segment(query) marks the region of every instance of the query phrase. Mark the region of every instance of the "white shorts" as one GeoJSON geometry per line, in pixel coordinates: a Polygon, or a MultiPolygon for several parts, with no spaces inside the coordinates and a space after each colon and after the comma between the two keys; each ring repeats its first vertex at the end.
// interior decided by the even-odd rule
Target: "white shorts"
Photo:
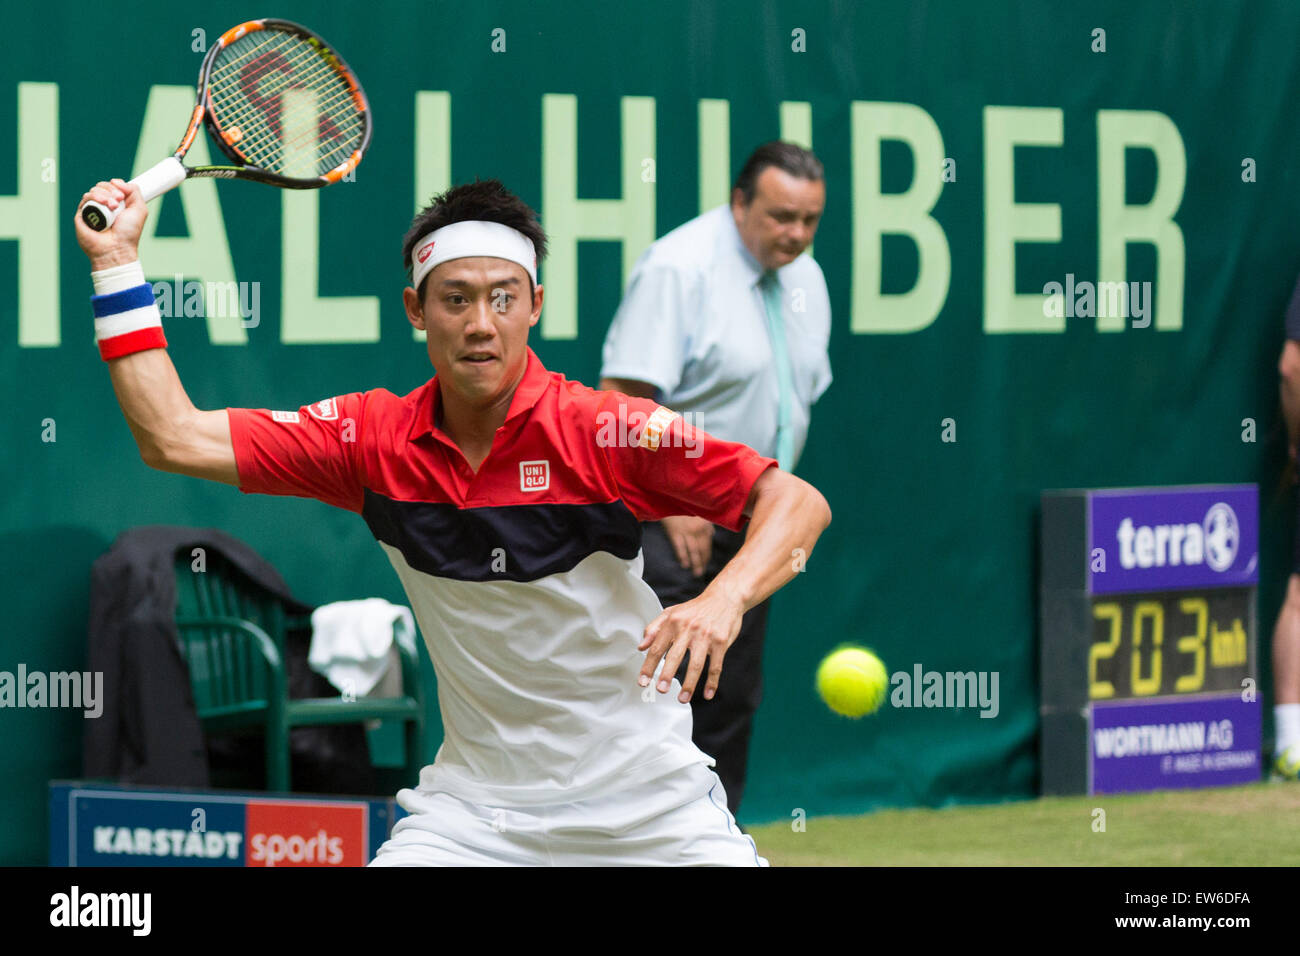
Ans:
{"type": "Polygon", "coordinates": [[[398,820],[389,839],[381,846],[370,866],[543,866],[680,865],[767,866],[750,837],[740,831],[726,805],[724,789],[716,774],[705,764],[694,764],[653,782],[639,784],[616,794],[565,804],[510,809],[475,805],[444,792],[404,789],[397,794],[397,802],[411,815],[398,820]]]}

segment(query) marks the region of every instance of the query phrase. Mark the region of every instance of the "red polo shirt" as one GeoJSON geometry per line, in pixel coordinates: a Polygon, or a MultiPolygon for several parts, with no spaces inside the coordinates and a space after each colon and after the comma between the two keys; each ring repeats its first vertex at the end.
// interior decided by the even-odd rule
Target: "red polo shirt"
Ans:
{"type": "Polygon", "coordinates": [[[662,608],[641,577],[640,521],[691,513],[736,531],[744,524],[743,509],[757,476],[776,463],[745,446],[715,439],[652,401],[592,389],[545,369],[530,349],[528,365],[489,453],[476,474],[451,440],[434,425],[440,396],[436,377],[401,398],[383,389],[338,396],[289,412],[228,408],[241,491],[311,497],[361,514],[402,580],[435,667],[446,739],[435,763],[422,772],[421,785],[492,805],[561,803],[643,782],[688,763],[712,761],[690,742],[690,707],[669,694],[648,706],[635,680],[644,655],[635,649],[645,626],[662,608]]]}

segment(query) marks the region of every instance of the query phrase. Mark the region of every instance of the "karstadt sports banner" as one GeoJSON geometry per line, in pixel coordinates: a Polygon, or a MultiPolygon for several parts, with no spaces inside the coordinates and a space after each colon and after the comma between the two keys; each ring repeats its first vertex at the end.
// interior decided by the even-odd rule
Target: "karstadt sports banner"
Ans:
{"type": "MultiPolygon", "coordinates": [[[[426,352],[402,312],[400,242],[415,209],[450,183],[497,176],[538,210],[553,252],[540,268],[546,307],[530,342],[547,366],[594,385],[603,341],[631,266],[652,240],[727,199],[730,182],[753,147],[777,136],[811,147],[826,164],[827,207],[812,249],[830,290],[832,385],[817,406],[799,473],[826,494],[835,518],[801,574],[773,600],[743,822],[796,821],[887,806],[1024,799],[1038,792],[1034,539],[1039,492],[1047,488],[1259,483],[1261,629],[1271,620],[1289,564],[1290,491],[1276,489],[1285,444],[1275,406],[1282,312],[1299,271],[1300,150],[1299,6],[1281,0],[1063,4],[1024,0],[840,3],[751,0],[633,4],[483,2],[448,10],[387,0],[333,6],[286,0],[269,13],[309,25],[337,47],[363,82],[374,112],[374,140],[354,177],[320,192],[288,192],[244,182],[190,181],[153,203],[141,250],[180,378],[196,407],[294,408],[370,387],[406,394],[432,375],[426,352]],[[977,674],[1000,698],[986,706],[889,706],[860,722],[834,717],[812,691],[816,663],[842,641],[872,646],[892,673],[977,674]]],[[[83,672],[90,564],[125,527],[164,523],[222,527],[276,564],[301,600],[404,599],[390,566],[359,518],[312,501],[244,496],[234,489],[145,468],[93,345],[87,267],[71,227],[79,197],[97,179],[143,171],[172,152],[190,114],[197,69],[211,40],[251,12],[224,0],[198,7],[136,2],[128,29],[120,6],[74,1],[11,7],[0,62],[0,375],[6,494],[0,502],[0,579],[5,605],[0,671],[83,672]],[[44,42],[74,25],[78,43],[44,42]]],[[[85,707],[1,707],[0,862],[42,862],[45,781],[78,776],[85,707]]],[[[201,132],[187,161],[211,162],[218,152],[201,132]]]]}
{"type": "Polygon", "coordinates": [[[174,790],[59,782],[49,786],[50,825],[49,862],[52,866],[174,867],[179,866],[264,867],[304,866],[323,867],[364,866],[372,859],[402,813],[393,800],[338,799],[285,797],[223,791],[174,790]]]}

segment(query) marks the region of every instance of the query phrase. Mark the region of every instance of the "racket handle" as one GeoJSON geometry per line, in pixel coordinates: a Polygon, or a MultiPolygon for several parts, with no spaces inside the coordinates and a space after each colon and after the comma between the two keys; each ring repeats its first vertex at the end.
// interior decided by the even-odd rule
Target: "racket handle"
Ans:
{"type": "MultiPolygon", "coordinates": [[[[148,201],[176,187],[186,178],[186,168],[172,155],[129,181],[140,188],[144,200],[148,201]]],[[[82,221],[94,231],[103,231],[110,228],[118,212],[90,199],[85,203],[81,211],[82,221]]]]}

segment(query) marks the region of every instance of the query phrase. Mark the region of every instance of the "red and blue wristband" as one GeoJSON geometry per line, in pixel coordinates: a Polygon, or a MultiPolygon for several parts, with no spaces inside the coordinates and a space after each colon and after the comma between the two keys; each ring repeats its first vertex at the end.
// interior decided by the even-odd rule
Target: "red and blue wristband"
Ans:
{"type": "Polygon", "coordinates": [[[140,263],[136,262],[92,273],[96,294],[91,297],[95,320],[95,337],[102,358],[106,361],[147,349],[166,348],[160,314],[155,301],[152,286],[145,281],[140,263]]]}

